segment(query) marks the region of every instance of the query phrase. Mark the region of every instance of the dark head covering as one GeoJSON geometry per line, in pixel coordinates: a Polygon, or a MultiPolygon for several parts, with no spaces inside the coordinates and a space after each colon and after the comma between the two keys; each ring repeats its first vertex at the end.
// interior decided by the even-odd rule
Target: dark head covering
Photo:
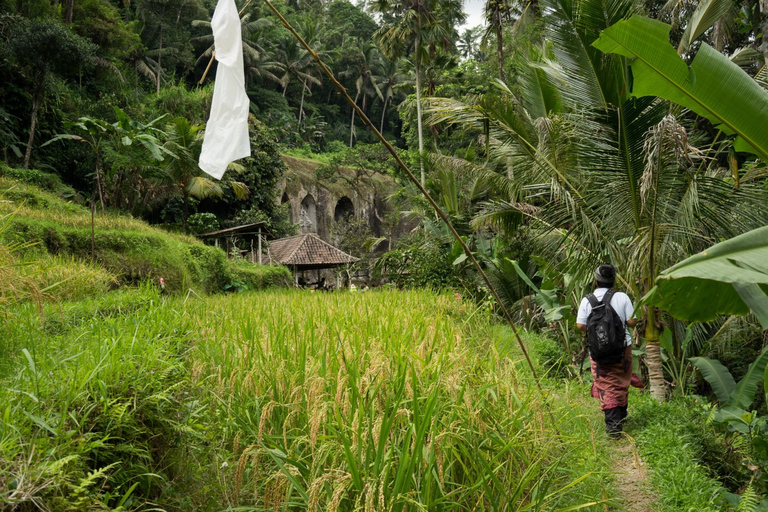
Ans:
{"type": "Polygon", "coordinates": [[[600,284],[613,285],[614,281],[615,281],[616,271],[614,266],[610,264],[603,264],[598,267],[595,272],[595,279],[599,285],[600,284]]]}

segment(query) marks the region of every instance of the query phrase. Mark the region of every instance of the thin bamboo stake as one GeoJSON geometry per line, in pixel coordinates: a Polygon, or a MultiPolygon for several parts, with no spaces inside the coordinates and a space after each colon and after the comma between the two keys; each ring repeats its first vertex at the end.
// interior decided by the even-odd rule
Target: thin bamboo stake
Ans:
{"type": "Polygon", "coordinates": [[[345,88],[336,80],[331,70],[327,67],[314,50],[304,40],[274,6],[269,0],[263,0],[270,9],[280,20],[285,28],[290,31],[310,54],[345,99],[354,109],[361,121],[371,129],[380,141],[387,149],[410,180],[427,200],[438,215],[448,227],[455,239],[459,243],[467,257],[475,267],[493,296],[507,321],[513,331],[517,342],[523,353],[538,388],[542,396],[546,396],[529,355],[527,349],[520,336],[517,328],[508,310],[504,305],[488,277],[471,251],[458,233],[445,212],[439,206],[402,160],[396,150],[383,136],[347,93],[345,88]]]}
{"type": "MultiPolygon", "coordinates": [[[[215,59],[216,52],[214,48],[210,60],[206,68],[202,77],[199,82],[199,85],[202,85],[215,59]]],[[[238,13],[238,16],[241,18],[246,8],[251,4],[253,0],[249,0],[238,13]]]]}

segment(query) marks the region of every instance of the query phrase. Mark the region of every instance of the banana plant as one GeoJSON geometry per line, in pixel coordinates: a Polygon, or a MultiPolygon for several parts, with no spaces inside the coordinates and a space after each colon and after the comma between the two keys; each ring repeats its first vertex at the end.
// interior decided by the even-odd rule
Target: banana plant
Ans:
{"type": "Polygon", "coordinates": [[[675,318],[692,321],[710,321],[720,314],[732,314],[745,315],[751,312],[756,316],[764,329],[768,328],[768,297],[765,292],[768,287],[768,225],[717,244],[702,252],[690,257],[663,271],[657,280],[656,286],[641,300],[641,304],[653,304],[667,311],[675,318]]]}
{"type": "Polygon", "coordinates": [[[631,84],[631,94],[636,97],[657,96],[678,104],[710,120],[718,128],[727,135],[736,135],[734,147],[737,151],[750,152],[768,163],[768,130],[764,129],[768,117],[768,92],[727,57],[704,42],[690,66],[680,57],[669,42],[671,26],[662,22],[640,16],[634,16],[629,19],[621,21],[603,31],[593,46],[607,54],[617,54],[630,58],[631,84]]]}
{"type": "MultiPolygon", "coordinates": [[[[768,385],[768,374],[765,370],[768,363],[768,346],[749,367],[744,377],[737,383],[727,368],[718,361],[705,357],[693,357],[688,360],[701,371],[702,375],[711,386],[719,402],[720,406],[713,417],[713,421],[728,425],[730,430],[736,431],[746,434],[754,434],[760,431],[768,432],[768,416],[757,416],[756,411],[747,411],[755,398],[758,382],[763,378],[768,385]]],[[[768,441],[761,437],[760,442],[768,454],[768,441]]]]}
{"type": "MultiPolygon", "coordinates": [[[[765,368],[768,364],[768,348],[767,346],[749,367],[744,377],[737,384],[729,371],[719,361],[703,357],[690,358],[689,361],[700,370],[703,376],[711,386],[721,405],[711,417],[713,422],[726,425],[731,432],[744,436],[751,444],[751,449],[749,465],[755,471],[752,482],[765,489],[768,485],[768,416],[761,416],[754,410],[749,409],[755,398],[758,382],[763,379],[764,389],[768,389],[768,372],[765,368]]],[[[741,496],[729,493],[727,498],[736,505],[748,497],[746,492],[741,496]]],[[[755,510],[768,510],[768,499],[764,499],[755,510]]],[[[741,506],[737,510],[744,510],[741,506]]]]}

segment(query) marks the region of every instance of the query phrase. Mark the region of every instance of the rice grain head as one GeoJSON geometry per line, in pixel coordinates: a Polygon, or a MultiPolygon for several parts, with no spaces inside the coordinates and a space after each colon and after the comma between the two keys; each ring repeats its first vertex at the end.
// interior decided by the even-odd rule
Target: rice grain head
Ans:
{"type": "Polygon", "coordinates": [[[239,458],[235,475],[235,487],[234,491],[235,499],[236,506],[239,506],[239,496],[242,485],[242,477],[249,458],[249,453],[251,450],[256,448],[256,444],[251,445],[243,451],[239,458]]]}
{"type": "Polygon", "coordinates": [[[308,492],[308,504],[307,506],[308,512],[318,512],[320,501],[326,482],[333,479],[333,473],[327,472],[314,480],[310,486],[308,492]]]}
{"type": "Polygon", "coordinates": [[[314,409],[310,417],[310,443],[313,449],[316,447],[318,434],[322,425],[326,417],[326,409],[324,404],[320,403],[314,409]]]}
{"type": "Polygon", "coordinates": [[[259,441],[263,440],[265,431],[267,427],[267,423],[270,421],[272,414],[273,410],[278,403],[274,401],[269,401],[262,409],[261,415],[259,423],[258,437],[259,441]]]}
{"type": "Polygon", "coordinates": [[[344,473],[342,477],[338,479],[334,482],[334,490],[332,498],[330,504],[327,509],[328,512],[337,512],[341,502],[343,498],[348,485],[352,480],[352,476],[348,473],[344,473]]]}

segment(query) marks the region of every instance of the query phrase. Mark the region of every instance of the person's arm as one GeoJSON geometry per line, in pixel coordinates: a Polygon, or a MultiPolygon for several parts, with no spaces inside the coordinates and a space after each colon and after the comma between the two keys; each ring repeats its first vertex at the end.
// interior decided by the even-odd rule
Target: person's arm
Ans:
{"type": "Polygon", "coordinates": [[[634,316],[634,308],[631,300],[627,296],[627,301],[625,307],[625,314],[627,319],[626,323],[627,327],[631,328],[635,327],[638,321],[634,316]]]}
{"type": "Polygon", "coordinates": [[[585,332],[587,331],[586,321],[588,316],[587,307],[589,303],[587,299],[583,298],[580,303],[579,308],[577,314],[576,326],[580,331],[585,332]]]}

